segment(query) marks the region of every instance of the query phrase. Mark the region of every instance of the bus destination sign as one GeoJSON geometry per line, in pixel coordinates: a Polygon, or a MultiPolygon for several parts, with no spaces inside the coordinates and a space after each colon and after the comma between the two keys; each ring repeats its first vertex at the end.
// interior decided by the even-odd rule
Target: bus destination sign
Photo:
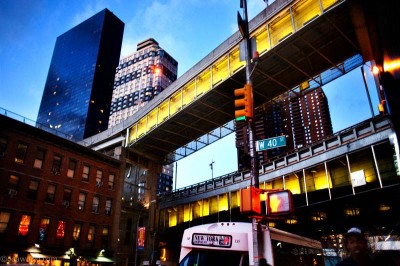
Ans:
{"type": "Polygon", "coordinates": [[[195,233],[194,232],[192,239],[192,245],[211,246],[222,247],[226,248],[230,248],[232,244],[232,236],[228,235],[203,234],[195,233]]]}

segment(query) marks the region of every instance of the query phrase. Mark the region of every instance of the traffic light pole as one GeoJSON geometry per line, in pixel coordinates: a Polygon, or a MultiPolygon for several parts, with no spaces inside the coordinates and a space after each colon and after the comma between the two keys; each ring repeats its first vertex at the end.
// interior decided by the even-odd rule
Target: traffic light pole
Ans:
{"type": "MultiPolygon", "coordinates": [[[[255,145],[254,122],[254,117],[247,120],[248,125],[249,137],[249,149],[251,161],[251,185],[259,189],[259,172],[256,153],[255,150],[255,145]]],[[[251,69],[252,65],[251,58],[252,58],[251,53],[251,45],[250,41],[248,24],[247,9],[247,4],[246,0],[241,0],[241,6],[243,6],[243,20],[245,24],[243,35],[244,39],[244,45],[246,66],[245,71],[246,69],[246,82],[252,86],[253,86],[251,78],[251,69]]],[[[253,112],[254,115],[254,109],[253,112]]],[[[253,99],[252,100],[254,103],[253,99]]]]}
{"type": "MultiPolygon", "coordinates": [[[[240,0],[241,7],[243,8],[243,18],[244,26],[241,31],[243,35],[244,40],[244,44],[246,67],[246,82],[253,87],[251,76],[251,65],[252,67],[251,58],[251,45],[250,41],[248,20],[247,11],[247,4],[246,0],[240,0]]],[[[259,170],[255,148],[254,116],[247,120],[248,125],[249,141],[249,149],[251,161],[251,186],[259,189],[259,170]]],[[[255,266],[258,266],[260,257],[259,256],[258,243],[259,231],[257,220],[254,216],[252,219],[253,253],[253,261],[255,266]]]]}

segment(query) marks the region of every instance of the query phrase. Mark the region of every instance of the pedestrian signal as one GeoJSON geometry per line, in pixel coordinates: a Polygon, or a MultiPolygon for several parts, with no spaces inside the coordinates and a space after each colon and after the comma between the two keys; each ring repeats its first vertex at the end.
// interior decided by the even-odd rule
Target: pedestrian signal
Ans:
{"type": "Polygon", "coordinates": [[[293,200],[292,193],[288,190],[283,190],[281,191],[267,192],[266,201],[266,213],[269,217],[269,215],[274,216],[280,215],[291,214],[293,211],[293,200]]]}

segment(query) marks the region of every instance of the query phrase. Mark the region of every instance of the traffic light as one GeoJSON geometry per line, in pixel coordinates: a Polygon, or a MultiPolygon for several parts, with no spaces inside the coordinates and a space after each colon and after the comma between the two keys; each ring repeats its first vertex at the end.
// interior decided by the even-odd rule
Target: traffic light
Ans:
{"type": "Polygon", "coordinates": [[[293,212],[293,204],[292,193],[288,190],[281,190],[283,191],[269,192],[267,193],[266,202],[266,214],[269,216],[273,216],[289,214],[293,212]]]}
{"type": "Polygon", "coordinates": [[[261,208],[260,195],[262,192],[262,190],[258,188],[253,187],[249,187],[240,190],[240,212],[246,214],[261,214],[261,208]]]}
{"type": "Polygon", "coordinates": [[[244,117],[248,119],[252,119],[253,117],[253,90],[252,86],[248,82],[243,88],[235,89],[234,92],[235,98],[236,96],[235,103],[235,116],[236,120],[243,120],[240,118],[244,117]]]}

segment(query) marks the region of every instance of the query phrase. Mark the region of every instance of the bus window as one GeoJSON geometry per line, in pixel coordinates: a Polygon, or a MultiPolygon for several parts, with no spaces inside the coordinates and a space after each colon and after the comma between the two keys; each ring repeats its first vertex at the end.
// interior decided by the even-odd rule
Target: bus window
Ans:
{"type": "Polygon", "coordinates": [[[272,244],[274,256],[274,260],[276,265],[294,266],[313,265],[324,265],[323,255],[321,257],[321,250],[309,247],[297,245],[296,244],[288,243],[282,241],[272,240],[272,244]]]}
{"type": "Polygon", "coordinates": [[[219,266],[223,265],[230,266],[249,266],[249,260],[247,255],[241,252],[222,251],[216,250],[193,250],[180,262],[179,266],[219,266]]]}

